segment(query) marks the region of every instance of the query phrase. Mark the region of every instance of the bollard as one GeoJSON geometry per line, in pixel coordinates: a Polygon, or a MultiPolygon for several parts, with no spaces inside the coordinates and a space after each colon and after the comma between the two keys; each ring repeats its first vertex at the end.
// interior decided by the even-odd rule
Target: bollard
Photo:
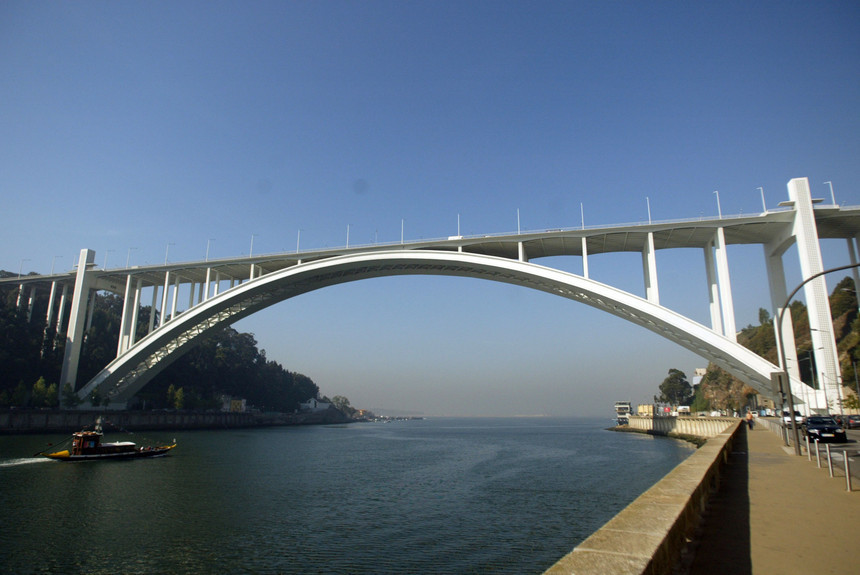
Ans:
{"type": "Polygon", "coordinates": [[[845,473],[846,477],[846,483],[847,491],[850,492],[852,491],[852,481],[850,472],[850,468],[848,454],[847,450],[843,452],[845,473]]]}
{"type": "Polygon", "coordinates": [[[817,463],[817,467],[821,469],[821,463],[819,447],[819,441],[816,437],[815,442],[816,455],[817,463]]]}
{"type": "Polygon", "coordinates": [[[830,446],[831,445],[827,444],[825,445],[826,449],[827,461],[828,465],[829,475],[832,479],[833,475],[833,467],[832,463],[830,446]]]}
{"type": "Polygon", "coordinates": [[[809,436],[807,435],[803,438],[805,439],[808,461],[811,461],[811,454],[809,440],[809,436]]]}

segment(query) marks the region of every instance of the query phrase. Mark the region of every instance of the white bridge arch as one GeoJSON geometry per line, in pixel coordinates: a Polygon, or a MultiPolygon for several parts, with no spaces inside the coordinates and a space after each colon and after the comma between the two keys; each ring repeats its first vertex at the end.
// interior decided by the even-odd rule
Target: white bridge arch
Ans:
{"type": "MultiPolygon", "coordinates": [[[[75,271],[0,279],[0,289],[12,284],[18,288],[18,309],[32,318],[37,289],[50,293],[46,312],[46,344],[50,326],[65,343],[60,381],[84,399],[96,389],[119,409],[150,379],[207,334],[276,303],[330,285],[376,277],[426,274],[474,277],[529,287],[588,304],[651,330],[709,360],[743,380],[765,396],[781,401],[770,380],[777,367],[737,344],[732,290],[726,246],[753,243],[762,246],[773,316],[778,318],[787,296],[783,256],[790,246],[796,246],[802,277],[813,279],[804,285],[814,361],[821,374],[817,390],[802,382],[790,316],[778,330],[785,349],[783,361],[790,378],[789,390],[805,412],[832,408],[844,390],[821,257],[821,239],[847,239],[849,258],[854,265],[860,252],[860,207],[828,205],[812,197],[807,178],[796,178],[787,183],[789,200],[759,214],[601,226],[471,236],[358,246],[260,255],[177,263],[97,269],[94,250],[82,249],[75,271]],[[656,252],[681,248],[703,249],[711,323],[709,328],[660,305],[656,252]],[[83,387],[77,388],[78,363],[99,290],[124,297],[116,358],[83,387]],[[640,252],[645,290],[643,298],[589,278],[588,257],[614,252],[640,252]],[[582,259],[581,276],[529,262],[555,256],[572,256],[582,259]],[[144,289],[152,295],[147,335],[138,340],[138,312],[143,309],[144,289]],[[179,303],[180,289],[188,299],[187,307],[179,303]]],[[[860,290],[860,274],[855,267],[853,277],[855,288],[860,290]]]]}
{"type": "Polygon", "coordinates": [[[394,250],[341,256],[295,266],[259,277],[223,292],[182,314],[142,339],[108,365],[78,392],[84,397],[97,388],[114,403],[125,403],[160,371],[194,345],[195,339],[284,300],[328,286],[371,278],[404,275],[450,275],[492,280],[535,289],[587,304],[644,327],[708,359],[766,395],[771,395],[771,374],[777,367],[739,344],[690,319],[659,305],[608,285],[573,274],[531,263],[499,257],[460,252],[394,250]]]}

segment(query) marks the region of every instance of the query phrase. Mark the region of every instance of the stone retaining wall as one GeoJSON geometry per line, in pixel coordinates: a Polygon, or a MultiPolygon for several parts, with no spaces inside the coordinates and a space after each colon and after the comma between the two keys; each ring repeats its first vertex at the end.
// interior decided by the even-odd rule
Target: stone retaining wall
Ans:
{"type": "MultiPolygon", "coordinates": [[[[699,523],[710,496],[718,488],[722,467],[728,459],[733,441],[741,426],[737,419],[722,418],[723,430],[710,437],[704,445],[592,535],[544,573],[553,575],[564,574],[590,575],[621,574],[638,574],[653,575],[669,573],[679,561],[684,548],[699,523]]],[[[649,432],[657,433],[671,427],[671,433],[692,434],[690,430],[712,430],[718,418],[713,418],[712,425],[701,420],[710,418],[655,418],[649,432]],[[677,420],[700,421],[700,423],[683,427],[686,431],[680,432],[677,420]],[[661,420],[676,420],[674,424],[661,420]]]]}
{"type": "Polygon", "coordinates": [[[347,420],[338,410],[316,413],[284,414],[278,413],[186,412],[130,411],[109,411],[77,410],[63,411],[41,410],[10,410],[0,412],[0,433],[10,434],[31,433],[69,433],[94,426],[97,417],[102,416],[105,429],[151,430],[164,429],[178,430],[187,429],[216,429],[328,423],[339,423],[347,420]]]}
{"type": "Polygon", "coordinates": [[[629,428],[659,435],[691,435],[706,438],[715,437],[737,422],[737,418],[713,417],[650,417],[630,416],[628,424],[629,428]]]}

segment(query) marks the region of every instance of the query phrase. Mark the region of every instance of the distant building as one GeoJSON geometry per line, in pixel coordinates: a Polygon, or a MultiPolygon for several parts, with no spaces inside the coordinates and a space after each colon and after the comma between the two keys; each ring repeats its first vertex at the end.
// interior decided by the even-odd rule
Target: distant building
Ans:
{"type": "Polygon", "coordinates": [[[221,411],[225,412],[242,413],[246,412],[246,400],[244,399],[235,398],[225,395],[221,397],[222,403],[221,411]]]}
{"type": "Polygon", "coordinates": [[[299,403],[299,410],[303,412],[309,412],[314,413],[327,411],[332,403],[322,402],[315,398],[313,398],[305,402],[299,403]]]}
{"type": "Polygon", "coordinates": [[[637,415],[644,417],[653,417],[655,414],[655,406],[652,404],[638,404],[637,407],[637,415]]]}

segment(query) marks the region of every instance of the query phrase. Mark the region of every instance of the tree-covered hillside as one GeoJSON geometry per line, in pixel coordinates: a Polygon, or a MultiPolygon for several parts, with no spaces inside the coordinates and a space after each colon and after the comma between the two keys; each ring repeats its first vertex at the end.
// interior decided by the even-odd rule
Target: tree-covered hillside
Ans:
{"type": "MultiPolygon", "coordinates": [[[[857,376],[855,366],[860,359],[860,320],[858,316],[858,302],[853,280],[846,276],[835,288],[830,297],[830,302],[834,331],[843,381],[846,386],[846,408],[856,401],[856,395],[851,395],[850,390],[856,390],[855,383],[857,376]]],[[[739,380],[711,363],[702,381],[696,388],[691,408],[694,412],[712,409],[740,410],[751,403],[756,392],[739,380]]],[[[790,311],[793,324],[802,381],[813,385],[813,374],[821,370],[815,369],[811,335],[806,307],[801,301],[793,301],[790,311]]],[[[759,311],[759,325],[749,325],[738,333],[738,342],[774,364],[778,364],[775,334],[772,318],[764,308],[759,311]]]]}
{"type": "MultiPolygon", "coordinates": [[[[253,406],[266,411],[293,412],[300,402],[319,396],[319,389],[309,377],[289,371],[278,363],[267,359],[264,350],[260,350],[252,334],[238,332],[229,326],[193,348],[157,376],[137,394],[138,406],[150,409],[167,408],[206,409],[220,407],[220,396],[227,395],[244,398],[253,406]]],[[[29,322],[26,309],[16,309],[17,288],[4,290],[0,303],[0,407],[56,407],[61,365],[64,349],[64,338],[55,338],[54,326],[45,326],[48,299],[46,295],[37,296],[29,322]]],[[[122,301],[119,297],[99,293],[96,297],[91,327],[85,335],[77,381],[79,385],[87,381],[116,356],[122,301]]],[[[138,337],[143,337],[149,322],[150,307],[142,307],[139,312],[138,337]]],[[[96,397],[90,400],[98,404],[102,398],[96,397]]],[[[72,402],[71,393],[63,396],[72,402]]]]}

